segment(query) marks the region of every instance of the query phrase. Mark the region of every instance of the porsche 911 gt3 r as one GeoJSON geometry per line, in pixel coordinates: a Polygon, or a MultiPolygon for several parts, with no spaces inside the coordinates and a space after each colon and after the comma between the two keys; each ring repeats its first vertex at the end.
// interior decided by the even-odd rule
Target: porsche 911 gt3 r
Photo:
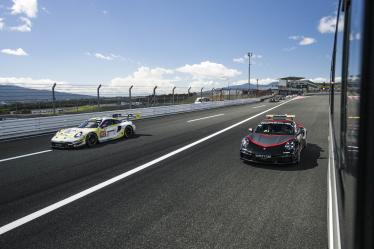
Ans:
{"type": "Polygon", "coordinates": [[[295,115],[267,115],[265,120],[260,123],[253,131],[250,127],[250,134],[243,138],[240,149],[240,158],[246,161],[262,163],[281,164],[299,164],[301,159],[301,151],[305,148],[307,144],[306,140],[307,132],[305,128],[301,124],[294,121],[295,115]]]}
{"type": "Polygon", "coordinates": [[[98,117],[89,119],[80,124],[78,127],[63,129],[57,132],[51,140],[51,144],[52,148],[74,148],[84,146],[90,147],[102,142],[118,139],[125,137],[130,137],[134,135],[136,127],[134,123],[129,118],[134,117],[138,118],[140,114],[135,115],[131,114],[128,115],[127,119],[123,119],[120,114],[115,114],[111,117],[98,117]]]}

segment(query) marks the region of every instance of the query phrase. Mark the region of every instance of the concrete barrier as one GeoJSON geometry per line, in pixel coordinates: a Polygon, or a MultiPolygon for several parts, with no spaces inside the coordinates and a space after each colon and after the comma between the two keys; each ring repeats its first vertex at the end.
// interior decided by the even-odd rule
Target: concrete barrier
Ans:
{"type": "Polygon", "coordinates": [[[223,101],[215,101],[196,104],[188,104],[163,106],[144,108],[131,109],[100,112],[76,114],[56,116],[32,118],[9,120],[0,121],[0,140],[41,134],[50,132],[54,132],[61,128],[78,126],[83,121],[93,117],[110,116],[114,114],[119,113],[126,115],[130,113],[141,113],[141,118],[147,118],[195,111],[215,108],[253,103],[261,101],[260,97],[251,99],[243,99],[223,101]]]}

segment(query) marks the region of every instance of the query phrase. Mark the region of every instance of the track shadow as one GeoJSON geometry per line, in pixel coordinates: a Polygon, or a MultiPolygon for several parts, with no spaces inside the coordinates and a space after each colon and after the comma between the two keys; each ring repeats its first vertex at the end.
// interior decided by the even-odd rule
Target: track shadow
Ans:
{"type": "Polygon", "coordinates": [[[127,138],[122,138],[105,142],[99,143],[94,146],[95,147],[89,148],[86,146],[84,146],[76,148],[53,148],[53,150],[74,150],[91,149],[103,147],[110,144],[115,144],[125,142],[129,140],[131,140],[146,136],[154,136],[150,134],[145,134],[137,133],[132,136],[133,137],[127,138]]]}
{"type": "Polygon", "coordinates": [[[307,148],[305,148],[302,152],[300,165],[289,164],[281,165],[261,164],[259,163],[245,162],[245,164],[255,167],[272,170],[283,171],[297,171],[306,170],[314,168],[318,166],[318,164],[317,160],[320,159],[326,159],[322,157],[321,156],[321,152],[325,151],[322,148],[316,144],[314,144],[308,143],[307,148]]]}
{"type": "MultiPolygon", "coordinates": [[[[141,137],[148,136],[153,136],[150,134],[141,134],[141,133],[139,134],[138,133],[134,134],[132,137],[128,138],[125,138],[113,140],[107,142],[103,142],[96,145],[95,147],[101,147],[111,144],[115,144],[124,142],[130,140],[137,139],[141,137]]],[[[83,146],[82,148],[84,148],[83,146]]]]}

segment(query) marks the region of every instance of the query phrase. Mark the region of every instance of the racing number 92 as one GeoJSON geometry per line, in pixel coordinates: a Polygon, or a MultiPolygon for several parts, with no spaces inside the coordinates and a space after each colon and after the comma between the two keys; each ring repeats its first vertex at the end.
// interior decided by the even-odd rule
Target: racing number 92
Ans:
{"type": "Polygon", "coordinates": [[[100,131],[100,137],[106,137],[107,135],[106,131],[100,131]]]}

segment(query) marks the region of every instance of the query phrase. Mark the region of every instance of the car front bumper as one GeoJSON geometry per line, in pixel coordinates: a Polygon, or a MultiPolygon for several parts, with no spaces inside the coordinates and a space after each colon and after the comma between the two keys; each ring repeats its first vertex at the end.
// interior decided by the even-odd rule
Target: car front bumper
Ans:
{"type": "Polygon", "coordinates": [[[295,153],[277,154],[278,155],[268,154],[260,154],[252,152],[242,148],[241,150],[240,148],[240,159],[244,161],[256,163],[267,164],[293,164],[297,162],[297,157],[295,153]]]}
{"type": "Polygon", "coordinates": [[[80,147],[85,145],[85,142],[83,138],[82,140],[74,141],[67,141],[55,140],[51,140],[51,147],[57,149],[62,149],[75,148],[80,147]]]}

